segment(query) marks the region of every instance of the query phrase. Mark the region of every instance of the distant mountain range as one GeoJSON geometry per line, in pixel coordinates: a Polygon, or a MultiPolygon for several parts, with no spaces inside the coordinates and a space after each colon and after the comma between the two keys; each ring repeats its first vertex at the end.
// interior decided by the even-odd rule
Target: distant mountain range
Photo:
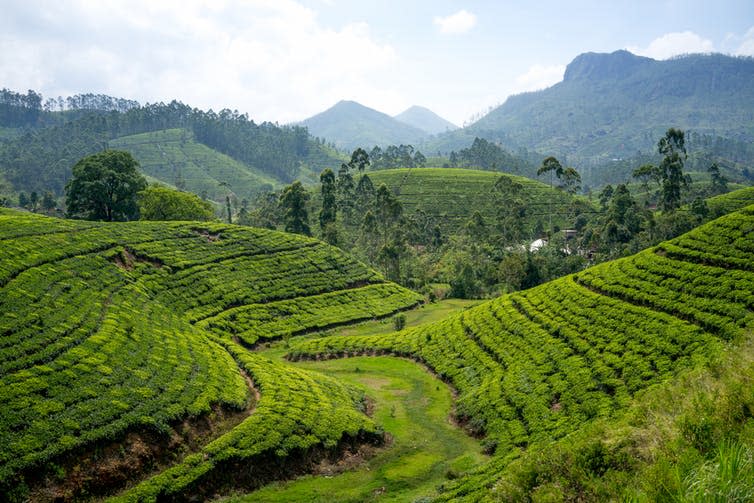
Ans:
{"type": "Polygon", "coordinates": [[[412,107],[394,118],[354,102],[341,102],[324,112],[304,121],[311,134],[327,139],[341,149],[392,144],[412,144],[424,152],[448,154],[469,147],[476,137],[486,139],[521,157],[531,159],[552,155],[582,170],[593,183],[606,183],[625,179],[636,159],[656,155],[656,143],[669,127],[687,130],[690,150],[710,151],[711,146],[726,144],[726,148],[715,153],[718,159],[723,154],[724,164],[737,171],[754,159],[754,58],[709,54],[690,55],[659,61],[622,50],[611,53],[587,53],[579,55],[567,67],[562,81],[544,90],[511,96],[504,103],[470,126],[460,129],[425,108],[412,107]]]}
{"type": "Polygon", "coordinates": [[[376,145],[383,146],[395,144],[415,144],[428,135],[423,130],[400,121],[388,115],[355,102],[343,100],[325,111],[303,121],[302,125],[307,127],[311,135],[324,138],[342,150],[350,150],[360,147],[368,149],[376,145]]]}
{"type": "Polygon", "coordinates": [[[570,162],[593,165],[636,155],[637,151],[652,152],[660,136],[670,127],[677,127],[697,134],[748,142],[754,141],[754,58],[734,57],[718,54],[685,56],[662,61],[639,56],[623,50],[608,54],[586,53],[577,57],[567,66],[563,81],[545,90],[508,97],[505,103],[465,129],[443,135],[430,142],[433,150],[447,151],[456,149],[459,144],[467,144],[477,136],[499,143],[511,150],[524,148],[548,155],[562,156],[570,162]]]}
{"type": "Polygon", "coordinates": [[[341,101],[329,109],[305,120],[301,124],[307,127],[312,136],[324,138],[342,150],[350,150],[360,147],[369,149],[375,146],[384,147],[390,145],[410,144],[415,145],[432,135],[458,129],[455,125],[426,108],[418,106],[414,106],[394,117],[352,101],[341,101]]]}

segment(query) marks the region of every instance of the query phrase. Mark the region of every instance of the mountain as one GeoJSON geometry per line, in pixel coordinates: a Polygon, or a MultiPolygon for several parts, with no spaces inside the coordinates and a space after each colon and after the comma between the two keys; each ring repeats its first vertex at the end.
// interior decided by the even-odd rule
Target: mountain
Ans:
{"type": "MultiPolygon", "coordinates": [[[[461,141],[478,136],[496,142],[513,151],[523,148],[563,158],[579,167],[600,166],[613,160],[633,157],[638,152],[654,152],[657,141],[669,127],[681,128],[700,138],[720,138],[747,143],[754,139],[754,59],[716,54],[697,54],[659,61],[622,50],[608,54],[588,53],[579,55],[567,67],[562,81],[547,89],[509,97],[504,104],[467,128],[444,135],[430,146],[422,146],[427,150],[450,151],[461,141]]],[[[695,147],[692,137],[689,147],[695,147]]]]}
{"type": "Polygon", "coordinates": [[[303,121],[302,125],[307,127],[311,135],[323,138],[330,142],[334,143],[337,148],[343,150],[352,150],[360,146],[368,150],[377,145],[382,147],[390,145],[414,144],[428,135],[423,130],[407,124],[376,110],[367,107],[353,101],[341,101],[329,109],[303,121]]]}
{"type": "Polygon", "coordinates": [[[431,135],[455,130],[459,127],[444,119],[427,108],[419,106],[413,106],[394,117],[397,120],[422,130],[431,135]]]}

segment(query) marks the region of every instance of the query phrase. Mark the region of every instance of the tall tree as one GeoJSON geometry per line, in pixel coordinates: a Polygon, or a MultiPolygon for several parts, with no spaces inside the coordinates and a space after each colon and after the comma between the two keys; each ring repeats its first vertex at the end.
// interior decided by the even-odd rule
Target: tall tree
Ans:
{"type": "Polygon", "coordinates": [[[146,188],[147,184],[146,180],[139,171],[139,164],[128,152],[113,150],[105,150],[103,152],[85,157],[75,164],[71,180],[66,185],[66,203],[68,215],[93,220],[132,220],[138,218],[137,194],[146,188]]]}
{"type": "Polygon", "coordinates": [[[361,175],[365,171],[370,162],[369,154],[362,148],[358,148],[352,152],[351,158],[349,162],[349,166],[353,169],[356,169],[361,175]]]}
{"type": "Polygon", "coordinates": [[[335,175],[331,169],[327,168],[320,174],[322,203],[322,207],[319,214],[319,221],[322,234],[327,242],[334,245],[337,243],[337,235],[334,227],[336,220],[337,209],[336,198],[336,188],[335,175]]]}
{"type": "Polygon", "coordinates": [[[311,232],[308,221],[308,213],[306,204],[310,196],[299,180],[286,187],[280,197],[280,205],[284,210],[285,230],[288,232],[311,236],[311,232]]]}
{"type": "Polygon", "coordinates": [[[664,156],[659,166],[659,173],[662,179],[661,200],[661,207],[664,211],[672,212],[680,207],[682,199],[682,190],[687,189],[690,183],[690,177],[683,174],[684,163],[687,158],[684,133],[681,129],[670,128],[658,142],[658,152],[664,156]]]}

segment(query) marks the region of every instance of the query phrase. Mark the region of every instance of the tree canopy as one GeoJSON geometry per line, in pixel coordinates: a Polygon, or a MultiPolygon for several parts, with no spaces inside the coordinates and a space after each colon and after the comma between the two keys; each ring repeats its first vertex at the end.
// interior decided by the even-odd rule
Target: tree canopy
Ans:
{"type": "Polygon", "coordinates": [[[214,212],[211,203],[203,200],[194,194],[175,190],[160,185],[151,185],[138,194],[138,202],[141,220],[192,220],[205,221],[214,219],[214,212]]]}
{"type": "Polygon", "coordinates": [[[82,158],[73,168],[73,176],[65,186],[67,212],[69,216],[92,220],[121,221],[138,219],[139,209],[136,195],[147,187],[147,181],[139,171],[139,164],[128,152],[113,150],[107,150],[82,158]]]}

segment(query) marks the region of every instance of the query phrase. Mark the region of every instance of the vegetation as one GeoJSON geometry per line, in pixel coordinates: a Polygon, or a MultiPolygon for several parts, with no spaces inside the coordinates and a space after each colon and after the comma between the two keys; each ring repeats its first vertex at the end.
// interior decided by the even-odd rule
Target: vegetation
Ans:
{"type": "MultiPolygon", "coordinates": [[[[66,203],[68,215],[93,220],[113,221],[118,220],[132,220],[138,218],[137,194],[146,188],[147,183],[144,177],[139,173],[138,164],[128,152],[107,150],[100,153],[85,157],[74,165],[71,179],[66,185],[66,203]]],[[[36,207],[36,197],[29,203],[36,207]]]]}
{"type": "MultiPolygon", "coordinates": [[[[218,407],[234,410],[247,409],[253,395],[239,368],[263,395],[251,417],[166,472],[138,487],[126,497],[153,499],[162,495],[179,495],[206,486],[230,463],[259,463],[310,450],[335,448],[341,442],[381,440],[373,422],[361,413],[361,393],[330,379],[249,353],[233,340],[252,340],[235,334],[253,328],[278,330],[266,337],[283,336],[291,329],[264,320],[276,308],[307,306],[295,315],[296,327],[326,327],[407,308],[420,300],[420,296],[384,281],[377,273],[321,242],[288,234],[213,223],[128,222],[119,225],[48,218],[0,209],[0,238],[4,250],[0,262],[0,390],[0,484],[4,493],[25,499],[26,483],[34,473],[55,470],[69,453],[97,449],[105,443],[120,442],[128,431],[147,431],[167,437],[181,419],[208,416],[218,407]],[[390,294],[384,306],[378,299],[390,294]],[[226,326],[217,320],[233,320],[226,326]]],[[[62,480],[77,476],[63,469],[62,480]]],[[[107,493],[118,487],[98,488],[107,493]]]]}
{"type": "MultiPolygon", "coordinates": [[[[298,177],[310,175],[339,160],[332,150],[310,136],[305,128],[298,126],[280,126],[269,123],[257,124],[247,116],[228,110],[204,112],[175,101],[142,106],[120,105],[116,99],[83,99],[84,107],[73,110],[55,111],[54,107],[44,108],[42,97],[33,93],[40,98],[4,105],[9,123],[0,121],[0,126],[21,126],[15,116],[36,117],[24,131],[7,141],[0,142],[0,171],[16,190],[44,192],[49,190],[57,195],[61,194],[77,160],[107,148],[110,141],[123,137],[166,130],[187,130],[186,137],[234,159],[238,163],[230,162],[225,157],[209,154],[205,148],[192,149],[190,145],[176,148],[173,139],[176,134],[180,137],[184,133],[168,132],[166,145],[160,137],[122,139],[123,148],[133,143],[138,153],[149,155],[162,148],[166,154],[161,161],[151,158],[148,167],[164,174],[163,182],[173,185],[182,178],[186,181],[196,175],[196,165],[206,168],[210,177],[218,176],[218,182],[232,183],[236,179],[240,182],[234,187],[240,191],[253,190],[265,176],[286,184],[298,177]],[[219,165],[205,167],[205,161],[219,159],[219,165]],[[158,141],[158,145],[146,148],[143,141],[158,141]],[[223,175],[222,166],[230,166],[229,173],[223,175]],[[190,155],[187,161],[180,151],[190,155]],[[178,169],[184,164],[187,172],[178,169]],[[243,186],[247,183],[253,184],[247,189],[243,186]]],[[[196,185],[206,183],[206,176],[199,175],[200,179],[196,185]]],[[[249,197],[241,192],[241,198],[249,197]]],[[[205,189],[210,193],[214,187],[205,189]]]]}
{"type": "Polygon", "coordinates": [[[144,220],[185,220],[205,221],[214,219],[214,209],[210,203],[201,199],[194,194],[174,190],[163,186],[151,185],[138,194],[138,201],[140,218],[144,220]]]}
{"type": "Polygon", "coordinates": [[[598,418],[612,418],[626,410],[635,394],[680,372],[714,360],[728,340],[736,339],[752,327],[752,261],[750,241],[744,238],[754,221],[754,207],[750,206],[637,256],[605,264],[523,292],[507,295],[442,321],[389,335],[324,338],[298,344],[290,352],[292,359],[321,355],[338,356],[374,351],[410,356],[427,364],[460,391],[455,414],[474,431],[485,435],[484,446],[497,455],[490,463],[473,474],[447,484],[441,499],[478,498],[490,490],[519,450],[540,446],[578,430],[598,418]]]}
{"type": "Polygon", "coordinates": [[[119,137],[109,141],[109,147],[130,152],[139,162],[143,172],[165,184],[196,194],[217,202],[223,202],[229,190],[220,183],[225,183],[232,191],[233,202],[237,208],[244,199],[250,200],[260,192],[273,189],[280,184],[279,180],[251,166],[196,141],[193,132],[188,129],[168,129],[164,130],[119,137]]]}
{"type": "MultiPolygon", "coordinates": [[[[590,186],[625,182],[632,170],[647,161],[620,163],[625,159],[633,158],[637,152],[651,153],[657,141],[671,123],[694,134],[689,143],[697,145],[713,155],[723,154],[731,167],[736,166],[736,178],[740,180],[743,166],[750,169],[752,160],[751,141],[754,134],[749,118],[754,97],[749,83],[754,75],[754,59],[746,57],[733,57],[720,54],[699,54],[659,61],[633,55],[624,50],[609,54],[586,53],[578,56],[567,66],[563,81],[545,90],[512,96],[503,104],[467,128],[446,134],[419,146],[422,150],[447,152],[458,149],[458,144],[468,145],[476,136],[497,143],[514,152],[524,148],[537,152],[551,153],[579,168],[585,183],[590,186]],[[615,178],[606,179],[601,172],[619,168],[615,178]],[[725,80],[725,86],[718,85],[721,78],[725,80]]],[[[701,169],[705,170],[711,163],[709,159],[703,161],[701,169]]]]}

